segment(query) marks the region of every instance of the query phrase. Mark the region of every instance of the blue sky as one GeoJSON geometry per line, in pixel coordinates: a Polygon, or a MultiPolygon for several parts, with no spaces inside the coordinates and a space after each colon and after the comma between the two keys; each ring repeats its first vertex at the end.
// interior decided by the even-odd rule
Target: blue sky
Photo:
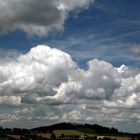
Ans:
{"type": "Polygon", "coordinates": [[[64,31],[55,33],[55,32],[49,34],[40,38],[36,37],[27,37],[26,33],[22,31],[18,30],[1,35],[0,40],[0,46],[2,50],[12,49],[16,49],[24,53],[25,52],[29,51],[29,49],[39,44],[48,44],[52,47],[58,48],[71,54],[73,59],[77,61],[80,66],[85,67],[86,61],[92,58],[97,58],[105,60],[112,63],[115,66],[120,66],[121,64],[125,64],[133,67],[140,67],[139,59],[139,55],[137,56],[131,52],[131,47],[135,44],[139,45],[140,41],[139,40],[140,30],[139,32],[140,27],[139,22],[139,1],[125,0],[124,1],[118,0],[105,0],[107,1],[102,0],[98,0],[92,5],[87,9],[82,10],[77,15],[75,12],[71,12],[68,18],[65,23],[64,27],[64,31]]]}
{"type": "Polygon", "coordinates": [[[40,1],[36,0],[4,0],[0,0],[1,5],[0,8],[0,66],[0,125],[4,127],[19,127],[32,128],[37,126],[46,125],[67,121],[83,123],[97,123],[106,126],[115,127],[122,131],[139,132],[140,128],[140,42],[139,38],[140,34],[140,17],[139,0],[73,0],[69,1],[65,0],[44,0],[40,1]]]}

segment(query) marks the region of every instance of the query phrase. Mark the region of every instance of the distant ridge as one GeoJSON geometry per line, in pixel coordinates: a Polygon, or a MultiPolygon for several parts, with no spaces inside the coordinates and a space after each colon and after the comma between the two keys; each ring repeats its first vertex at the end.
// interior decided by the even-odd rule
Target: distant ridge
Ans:
{"type": "Polygon", "coordinates": [[[85,124],[71,123],[67,123],[63,122],[65,123],[61,123],[48,126],[39,127],[31,129],[33,131],[46,131],[61,130],[74,130],[81,129],[79,130],[89,129],[94,131],[94,132],[99,134],[100,133],[115,134],[120,134],[120,133],[117,129],[112,127],[112,128],[105,127],[95,124],[91,125],[89,124],[85,124]]]}
{"type": "Polygon", "coordinates": [[[140,133],[135,134],[131,133],[129,133],[119,132],[116,128],[112,127],[111,128],[98,125],[99,124],[92,124],[94,125],[89,124],[85,124],[71,123],[67,122],[69,123],[63,122],[65,123],[60,123],[48,126],[44,126],[31,129],[31,131],[39,131],[44,132],[48,131],[49,132],[53,132],[55,130],[79,130],[84,132],[85,130],[89,130],[91,133],[91,131],[95,133],[96,134],[103,135],[101,134],[106,135],[111,135],[126,136],[139,136],[140,138],[140,133]]]}

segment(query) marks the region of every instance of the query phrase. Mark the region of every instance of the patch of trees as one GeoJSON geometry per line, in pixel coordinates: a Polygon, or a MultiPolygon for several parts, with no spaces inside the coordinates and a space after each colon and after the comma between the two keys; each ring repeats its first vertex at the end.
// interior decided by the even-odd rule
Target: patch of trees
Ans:
{"type": "Polygon", "coordinates": [[[116,128],[112,127],[111,128],[107,127],[104,127],[96,124],[90,125],[92,124],[87,124],[71,123],[64,123],[66,122],[62,123],[56,124],[53,125],[40,127],[32,129],[31,129],[32,131],[45,132],[52,133],[54,129],[55,130],[82,130],[80,131],[85,130],[90,130],[96,133],[96,134],[103,135],[110,135],[123,136],[136,137],[140,137],[140,133],[136,134],[129,133],[119,132],[116,128]]]}
{"type": "Polygon", "coordinates": [[[90,129],[94,131],[95,133],[102,134],[106,133],[107,134],[118,134],[119,132],[117,129],[112,127],[113,128],[104,127],[99,125],[93,124],[95,125],[85,124],[69,123],[61,123],[53,125],[50,126],[40,127],[32,129],[34,131],[48,131],[52,132],[54,130],[73,130],[82,129],[80,130],[85,129],[90,129]]]}

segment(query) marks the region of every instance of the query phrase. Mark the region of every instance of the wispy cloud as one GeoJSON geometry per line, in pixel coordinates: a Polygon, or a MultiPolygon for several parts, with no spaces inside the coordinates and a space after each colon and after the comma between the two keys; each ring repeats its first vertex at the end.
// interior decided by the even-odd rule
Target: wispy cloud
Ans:
{"type": "Polygon", "coordinates": [[[130,47],[130,52],[136,57],[140,57],[140,44],[131,44],[130,47]]]}
{"type": "Polygon", "coordinates": [[[85,62],[90,59],[95,58],[102,59],[113,64],[114,65],[119,66],[122,64],[131,65],[129,66],[139,67],[139,61],[137,57],[134,57],[134,53],[131,52],[132,47],[130,42],[128,41],[123,41],[125,40],[129,37],[137,35],[137,32],[139,35],[139,31],[137,31],[125,33],[121,35],[115,35],[112,37],[111,35],[107,35],[110,37],[106,37],[106,35],[101,35],[97,33],[93,33],[88,31],[87,32],[83,32],[82,34],[79,33],[72,35],[67,36],[62,39],[56,40],[58,39],[55,39],[48,41],[50,45],[54,47],[57,46],[57,48],[71,54],[72,58],[78,62],[83,61],[85,62]]]}

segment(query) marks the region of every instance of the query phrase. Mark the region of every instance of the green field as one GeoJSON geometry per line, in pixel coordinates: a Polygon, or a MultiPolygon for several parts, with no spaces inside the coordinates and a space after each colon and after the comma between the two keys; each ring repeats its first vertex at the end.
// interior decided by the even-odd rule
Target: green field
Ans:
{"type": "Polygon", "coordinates": [[[80,136],[86,134],[89,136],[94,136],[94,132],[92,135],[91,130],[89,133],[86,129],[86,131],[82,130],[83,131],[79,130],[55,130],[54,132],[56,136],[61,136],[62,132],[64,135],[70,135],[68,136],[76,135],[80,136]]]}
{"type": "MultiPolygon", "coordinates": [[[[87,130],[81,130],[77,129],[79,130],[54,130],[53,132],[56,136],[57,137],[61,136],[61,134],[64,134],[66,136],[81,136],[85,134],[86,134],[91,137],[96,135],[94,133],[90,133],[92,132],[86,129],[87,130]]],[[[41,133],[37,134],[43,137],[50,138],[51,134],[43,133],[41,133]]]]}
{"type": "Polygon", "coordinates": [[[95,134],[95,131],[91,129],[87,128],[79,128],[75,130],[82,132],[86,134],[93,134],[91,135],[95,134]]]}

